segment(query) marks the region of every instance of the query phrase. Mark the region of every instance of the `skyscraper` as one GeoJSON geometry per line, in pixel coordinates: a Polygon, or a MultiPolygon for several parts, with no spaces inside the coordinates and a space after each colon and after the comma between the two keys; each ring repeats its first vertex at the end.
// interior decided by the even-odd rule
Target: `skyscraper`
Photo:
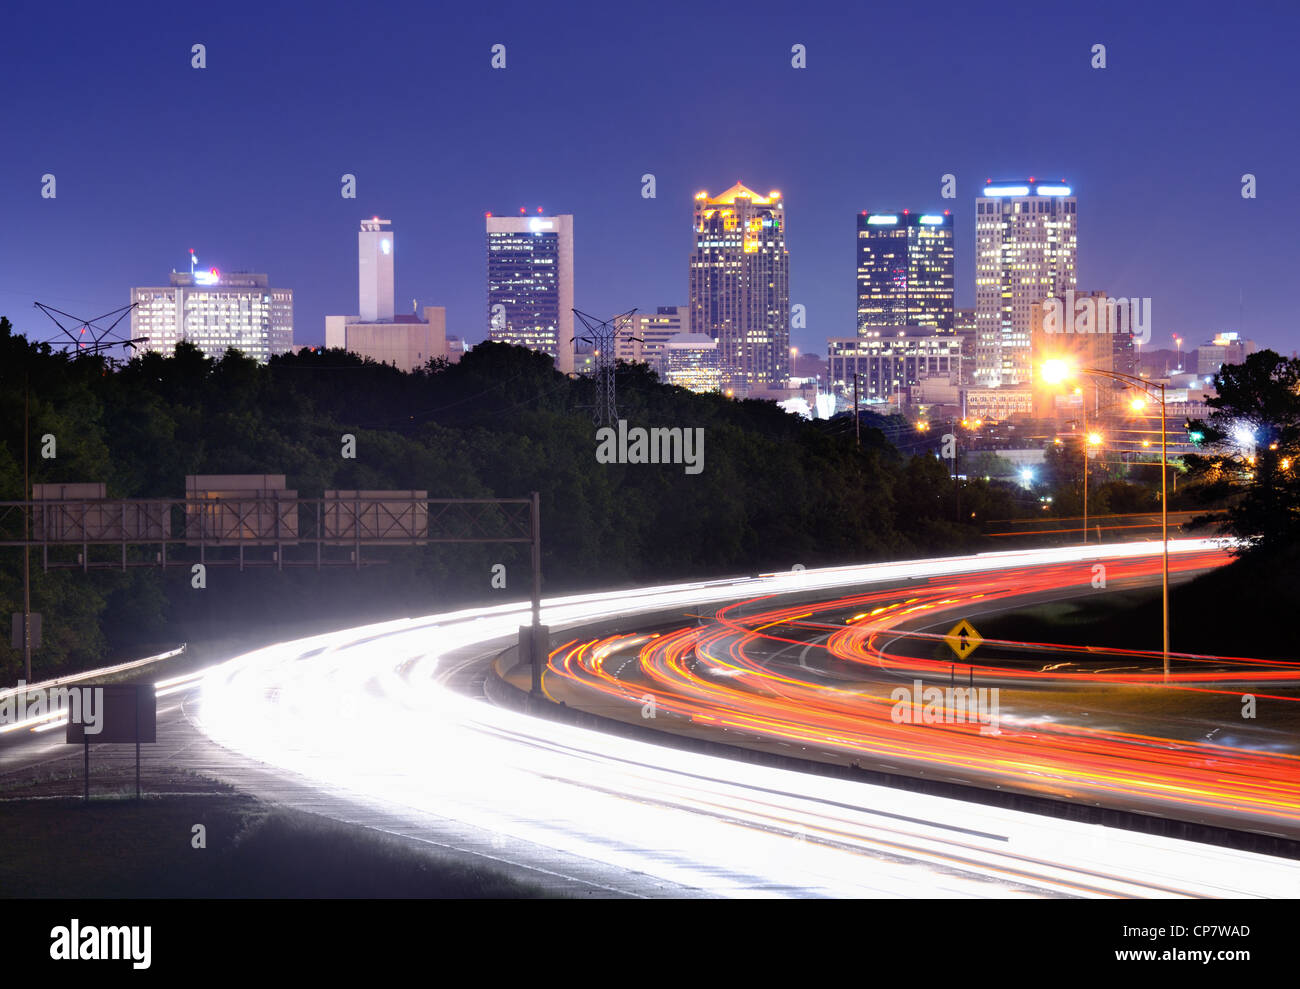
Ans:
{"type": "Polygon", "coordinates": [[[574,335],[573,215],[498,217],[488,214],[486,221],[488,285],[488,324],[490,340],[518,345],[546,353],[554,358],[557,370],[567,373],[574,371],[574,335]]]}
{"type": "Polygon", "coordinates": [[[1065,183],[1040,183],[1032,177],[1024,181],[989,183],[977,199],[976,230],[976,318],[975,385],[982,387],[1029,386],[1032,381],[1031,306],[1076,287],[1076,199],[1065,183]]]}
{"type": "Polygon", "coordinates": [[[391,322],[394,318],[394,274],[395,240],[392,231],[382,229],[392,222],[375,217],[361,222],[358,241],[360,318],[363,323],[391,322]]]}
{"type": "Polygon", "coordinates": [[[765,386],[784,386],[789,376],[789,268],[783,199],[776,190],[763,197],[738,183],[715,198],[702,191],[696,195],[694,215],[695,244],[690,263],[689,290],[690,332],[704,334],[718,341],[719,360],[725,385],[740,394],[765,386]]]}
{"type": "Polygon", "coordinates": [[[131,301],[137,304],[131,315],[132,338],[146,338],[142,350],[155,350],[170,355],[179,341],[188,341],[213,358],[221,358],[230,347],[262,362],[293,349],[293,290],[270,287],[267,274],[243,272],[220,273],[217,269],[195,270],[188,272],[171,272],[169,286],[136,287],[131,289],[131,301]]]}
{"type": "Polygon", "coordinates": [[[912,326],[928,326],[943,332],[952,332],[954,325],[954,258],[952,217],[947,210],[940,213],[915,213],[905,210],[900,213],[860,213],[857,224],[857,261],[858,333],[870,328],[912,326]]]}

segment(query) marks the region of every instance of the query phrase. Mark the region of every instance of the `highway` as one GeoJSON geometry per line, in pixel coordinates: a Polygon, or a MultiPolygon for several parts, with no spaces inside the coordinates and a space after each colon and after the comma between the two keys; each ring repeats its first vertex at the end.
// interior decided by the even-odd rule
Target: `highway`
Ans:
{"type": "MultiPolygon", "coordinates": [[[[695,754],[528,716],[476,697],[486,662],[527,619],[524,605],[511,604],[349,630],[258,650],[216,668],[203,680],[198,721],[212,739],[235,753],[334,792],[350,794],[398,820],[434,815],[495,836],[504,846],[537,849],[714,896],[1293,896],[1300,887],[1300,862],[1045,817],[967,802],[695,754]]],[[[546,600],[542,620],[576,644],[585,625],[674,610],[703,614],[736,602],[789,595],[837,600],[875,584],[896,597],[898,582],[990,578],[1026,589],[1022,568],[1061,568],[1104,558],[1111,567],[1147,568],[1154,557],[1150,543],[1044,550],[773,575],[546,600]]],[[[1099,769],[1100,751],[1070,749],[1067,732],[1047,738],[1005,721],[1001,737],[915,726],[945,741],[1005,749],[998,771],[1010,775],[1038,772],[1021,760],[1041,760],[1079,785],[1103,786],[1102,773],[1129,764],[1123,788],[1149,787],[1142,800],[1159,799],[1147,775],[1153,763],[1179,761],[1151,750],[1142,764],[1129,748],[1106,754],[1115,764],[1099,769]]],[[[867,635],[850,623],[835,646],[842,659],[905,664],[908,677],[927,659],[901,656],[876,627],[867,635]]],[[[1273,790],[1262,785],[1247,813],[1295,820],[1295,756],[1278,756],[1273,790]]],[[[1204,568],[1219,546],[1209,541],[1185,540],[1171,548],[1180,567],[1204,568]]],[[[1249,792],[1244,778],[1225,767],[1212,801],[1228,801],[1249,792]]],[[[730,685],[752,675],[741,653],[727,653],[743,673],[695,678],[692,687],[730,685]]],[[[782,731],[790,724],[790,708],[810,709],[793,684],[782,684],[782,731]]],[[[692,674],[661,647],[650,668],[692,674]]],[[[548,684],[564,673],[573,645],[553,653],[548,684]]],[[[1208,782],[1185,779],[1170,784],[1180,802],[1201,799],[1184,791],[1208,782]]],[[[879,719],[857,724],[869,744],[879,719]]],[[[712,696],[713,711],[726,711],[731,699],[712,696]]],[[[743,638],[755,630],[737,625],[726,634],[743,638]]],[[[660,684],[666,707],[681,700],[660,684]]],[[[753,711],[727,715],[753,724],[753,711]]]]}

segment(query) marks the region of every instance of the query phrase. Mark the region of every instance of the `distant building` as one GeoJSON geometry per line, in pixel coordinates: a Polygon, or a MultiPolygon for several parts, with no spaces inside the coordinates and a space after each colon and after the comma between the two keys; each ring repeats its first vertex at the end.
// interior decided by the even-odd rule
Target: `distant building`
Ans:
{"type": "Polygon", "coordinates": [[[325,339],[327,348],[338,348],[407,371],[417,370],[433,359],[458,360],[463,350],[447,338],[445,307],[425,306],[422,320],[415,314],[394,314],[395,275],[395,234],[387,228],[392,221],[375,218],[362,220],[358,237],[358,283],[359,315],[326,315],[325,339]]]}
{"type": "Polygon", "coordinates": [[[976,200],[976,364],[973,378],[978,387],[1027,386],[1032,382],[1031,349],[1031,311],[1034,304],[1076,288],[1077,202],[1069,185],[1030,180],[989,183],[976,200]]]}
{"type": "Polygon", "coordinates": [[[933,378],[948,384],[959,384],[962,372],[962,340],[932,327],[901,326],[866,330],[866,335],[850,338],[833,338],[828,340],[828,388],[852,397],[855,374],[857,378],[858,401],[862,404],[890,403],[904,405],[912,401],[911,390],[926,379],[933,378]]]}
{"type": "Polygon", "coordinates": [[[644,363],[656,371],[662,379],[665,372],[666,344],[672,338],[689,331],[689,310],[687,306],[661,306],[653,313],[634,313],[622,322],[616,344],[616,359],[631,363],[644,363]]]}
{"type": "Polygon", "coordinates": [[[566,373],[574,372],[574,251],[572,215],[496,216],[486,215],[487,252],[487,310],[489,339],[498,342],[513,344],[549,354],[555,361],[556,370],[566,373]]]}
{"type": "Polygon", "coordinates": [[[963,379],[961,384],[968,385],[972,382],[975,365],[976,339],[976,311],[974,307],[954,309],[953,333],[963,339],[963,379]]]}
{"type": "Polygon", "coordinates": [[[1195,363],[1196,373],[1202,377],[1212,376],[1218,372],[1224,364],[1240,364],[1251,354],[1256,352],[1257,346],[1254,341],[1242,339],[1237,332],[1224,332],[1216,335],[1211,342],[1196,348],[1195,363]]]}
{"type": "Polygon", "coordinates": [[[139,349],[159,351],[170,355],[178,342],[188,341],[209,357],[220,358],[232,347],[263,363],[272,356],[289,352],[293,346],[293,290],[270,287],[268,275],[243,272],[221,273],[215,267],[207,271],[171,272],[169,285],[131,288],[131,302],[137,304],[131,314],[131,337],[146,339],[139,349]]]}
{"type": "Polygon", "coordinates": [[[695,196],[694,245],[689,268],[690,331],[718,340],[718,352],[725,387],[741,395],[758,386],[784,386],[789,375],[789,328],[790,320],[789,263],[783,198],[776,190],[764,197],[738,183],[716,197],[702,191],[695,196]]]}
{"type": "Polygon", "coordinates": [[[901,326],[928,326],[948,333],[954,329],[954,262],[953,219],[949,212],[915,213],[906,210],[893,213],[860,213],[857,222],[857,326],[860,334],[867,329],[901,326]]]}
{"type": "Polygon", "coordinates": [[[666,382],[697,392],[708,392],[719,391],[724,385],[720,355],[719,342],[705,334],[682,333],[666,342],[664,363],[666,382]]]}
{"type": "Polygon", "coordinates": [[[961,392],[963,416],[988,422],[1001,422],[1014,418],[1030,417],[1034,410],[1034,393],[1032,389],[1007,387],[988,388],[970,387],[961,392]]]}

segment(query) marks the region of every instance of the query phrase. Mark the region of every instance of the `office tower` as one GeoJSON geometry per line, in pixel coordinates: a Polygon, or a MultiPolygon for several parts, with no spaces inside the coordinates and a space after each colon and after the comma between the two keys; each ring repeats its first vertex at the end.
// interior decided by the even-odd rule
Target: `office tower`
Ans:
{"type": "Polygon", "coordinates": [[[696,392],[707,392],[718,391],[723,386],[718,341],[705,334],[681,333],[666,341],[663,360],[666,383],[683,387],[696,392]]]}
{"type": "Polygon", "coordinates": [[[382,228],[391,225],[391,221],[375,218],[362,221],[358,237],[360,318],[364,323],[386,323],[394,320],[394,280],[395,242],[393,232],[382,228]]]}
{"type": "Polygon", "coordinates": [[[860,213],[857,219],[857,266],[858,330],[860,334],[867,328],[906,326],[930,326],[947,333],[954,329],[954,268],[953,219],[949,212],[917,213],[905,210],[897,213],[860,213]]]}
{"type": "Polygon", "coordinates": [[[273,356],[291,351],[293,343],[293,290],[270,287],[267,274],[243,272],[220,273],[216,268],[195,271],[192,251],[190,272],[171,272],[168,286],[132,287],[131,337],[146,340],[139,348],[171,354],[178,342],[187,340],[208,356],[220,359],[230,347],[262,362],[273,356]]]}
{"type": "Polygon", "coordinates": [[[1197,374],[1203,377],[1211,376],[1219,372],[1224,364],[1238,364],[1244,362],[1247,356],[1256,352],[1257,347],[1254,341],[1242,339],[1238,332],[1222,332],[1217,334],[1211,342],[1196,348],[1195,367],[1197,374]]]}
{"type": "Polygon", "coordinates": [[[362,220],[358,237],[358,282],[360,315],[326,315],[325,339],[327,348],[338,348],[407,371],[419,370],[431,359],[453,359],[446,332],[445,307],[425,306],[422,320],[415,311],[418,307],[413,301],[413,313],[394,314],[395,238],[392,230],[383,229],[392,222],[376,218],[362,220]]]}
{"type": "Polygon", "coordinates": [[[690,263],[689,282],[690,330],[717,340],[721,372],[726,387],[743,396],[751,389],[785,385],[788,378],[790,302],[789,295],[789,268],[783,199],[778,191],[763,197],[739,183],[714,198],[702,191],[695,196],[694,219],[695,244],[690,263]]]}
{"type": "Polygon", "coordinates": [[[975,383],[982,387],[1027,387],[1032,383],[1030,307],[1052,296],[1058,296],[1076,287],[1076,200],[1068,184],[1039,182],[1032,177],[1026,181],[988,183],[976,202],[976,352],[975,383]]]}
{"type": "Polygon", "coordinates": [[[910,400],[910,390],[928,379],[936,379],[955,388],[962,380],[962,341],[956,335],[939,331],[933,327],[899,326],[880,330],[868,329],[853,338],[828,338],[828,378],[830,389],[852,397],[856,374],[859,402],[863,404],[893,403],[907,405],[910,400]]]}
{"type": "Polygon", "coordinates": [[[554,358],[557,370],[567,373],[574,371],[574,330],[573,217],[569,215],[528,215],[487,217],[488,323],[490,340],[509,343],[547,353],[554,358]]]}
{"type": "Polygon", "coordinates": [[[661,306],[653,313],[635,313],[625,318],[620,324],[620,331],[616,341],[616,359],[629,363],[645,363],[663,377],[666,370],[664,360],[668,340],[677,335],[689,331],[689,308],[685,306],[661,306]]]}

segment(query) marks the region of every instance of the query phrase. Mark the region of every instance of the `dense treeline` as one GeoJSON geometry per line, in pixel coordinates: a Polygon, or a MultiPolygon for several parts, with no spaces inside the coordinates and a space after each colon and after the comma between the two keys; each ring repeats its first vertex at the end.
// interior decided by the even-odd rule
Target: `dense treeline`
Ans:
{"type": "MultiPolygon", "coordinates": [[[[546,356],[499,344],[481,344],[455,366],[437,362],[410,374],[339,351],[301,351],[261,365],[234,352],[216,361],[183,344],[170,356],[150,352],[118,366],[96,356],[70,356],[30,342],[0,324],[0,499],[23,498],[24,395],[29,399],[32,483],[107,482],[109,498],[181,497],[187,473],[278,473],[305,498],[329,489],[427,489],[432,497],[514,497],[541,492],[546,591],[607,587],[638,581],[720,575],[956,550],[978,544],[978,522],[1015,511],[1007,490],[979,483],[964,484],[958,505],[948,468],[933,456],[903,457],[877,428],[864,427],[858,448],[850,417],[810,423],[758,400],[741,402],[665,386],[642,366],[618,368],[619,415],[635,426],[704,428],[704,470],[690,475],[679,465],[597,463],[593,381],[558,374],[546,356]],[[43,460],[39,442],[48,433],[56,438],[57,457],[43,460]],[[341,456],[344,433],[356,435],[356,459],[341,456]]],[[[527,595],[527,549],[462,544],[380,552],[388,564],[361,570],[215,571],[203,592],[190,588],[188,570],[44,571],[33,553],[33,608],[45,615],[45,640],[37,663],[42,673],[170,641],[213,634],[232,623],[284,622],[324,614],[347,620],[429,612],[450,603],[527,595]],[[508,566],[505,592],[489,588],[490,567],[498,561],[508,566]]],[[[0,614],[21,609],[21,551],[0,550],[0,614]]],[[[19,660],[4,638],[0,669],[11,680],[19,660]]]]}

